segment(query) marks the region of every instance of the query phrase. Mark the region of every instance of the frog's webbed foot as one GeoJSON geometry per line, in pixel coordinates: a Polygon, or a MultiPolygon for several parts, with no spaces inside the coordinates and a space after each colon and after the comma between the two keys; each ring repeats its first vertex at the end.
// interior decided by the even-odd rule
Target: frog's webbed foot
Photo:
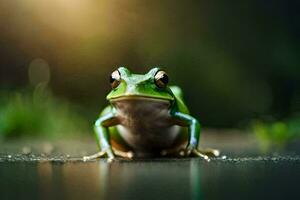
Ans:
{"type": "Polygon", "coordinates": [[[208,161],[210,161],[211,156],[212,157],[216,157],[220,155],[220,151],[216,149],[200,149],[188,147],[184,150],[183,150],[178,153],[182,156],[188,157],[191,156],[195,156],[200,157],[208,161]]]}
{"type": "Polygon", "coordinates": [[[103,150],[95,154],[88,156],[84,156],[83,159],[84,163],[86,161],[96,160],[94,159],[101,158],[107,156],[108,158],[108,162],[110,162],[114,160],[115,158],[115,156],[124,157],[122,158],[132,159],[134,155],[132,151],[125,152],[121,151],[118,150],[113,148],[113,150],[111,149],[103,150]]]}
{"type": "Polygon", "coordinates": [[[110,162],[114,160],[115,158],[115,156],[112,150],[113,149],[108,148],[110,149],[106,149],[99,152],[95,154],[88,156],[84,156],[83,159],[84,162],[93,160],[99,158],[104,157],[106,154],[108,158],[108,162],[110,162]]]}
{"type": "Polygon", "coordinates": [[[188,149],[188,147],[186,150],[180,151],[180,155],[185,157],[189,157],[193,156],[200,157],[208,161],[210,161],[209,157],[201,152],[197,149],[196,148],[192,149],[188,149]]]}
{"type": "Polygon", "coordinates": [[[218,149],[206,148],[204,149],[197,149],[197,151],[201,152],[203,154],[208,156],[209,157],[216,157],[220,156],[220,151],[218,149]]]}

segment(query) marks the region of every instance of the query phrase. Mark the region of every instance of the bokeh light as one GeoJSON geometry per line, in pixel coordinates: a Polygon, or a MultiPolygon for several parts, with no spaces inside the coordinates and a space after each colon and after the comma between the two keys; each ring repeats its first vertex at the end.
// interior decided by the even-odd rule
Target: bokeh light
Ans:
{"type": "Polygon", "coordinates": [[[1,28],[0,37],[1,46],[0,67],[0,84],[3,89],[12,88],[16,90],[49,78],[46,71],[51,72],[51,81],[48,85],[55,95],[76,104],[85,114],[88,119],[94,119],[106,104],[105,97],[110,88],[107,78],[112,71],[119,66],[127,66],[135,73],[146,73],[153,66],[161,66],[169,73],[172,84],[181,86],[184,92],[184,96],[191,111],[205,126],[218,127],[236,127],[248,120],[265,116],[273,116],[277,118],[284,118],[299,112],[298,104],[299,88],[299,64],[297,43],[299,30],[295,28],[297,24],[297,10],[293,2],[280,1],[274,4],[258,1],[228,2],[222,3],[199,1],[193,3],[189,1],[183,2],[164,1],[112,0],[97,1],[63,0],[44,1],[36,0],[0,1],[1,16],[0,21],[1,28]],[[38,69],[32,65],[42,65],[38,69]]]}

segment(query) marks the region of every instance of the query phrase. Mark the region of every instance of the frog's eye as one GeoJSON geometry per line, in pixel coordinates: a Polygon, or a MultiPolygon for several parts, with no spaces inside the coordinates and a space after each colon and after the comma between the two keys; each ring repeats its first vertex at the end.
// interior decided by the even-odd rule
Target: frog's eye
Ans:
{"type": "Polygon", "coordinates": [[[110,83],[112,88],[115,88],[120,84],[121,80],[121,76],[119,71],[117,70],[115,70],[110,76],[110,83]]]}
{"type": "Polygon", "coordinates": [[[169,80],[168,75],[167,76],[166,72],[162,71],[158,71],[155,76],[154,79],[155,77],[155,85],[156,83],[157,87],[162,88],[166,86],[168,84],[169,80]]]}

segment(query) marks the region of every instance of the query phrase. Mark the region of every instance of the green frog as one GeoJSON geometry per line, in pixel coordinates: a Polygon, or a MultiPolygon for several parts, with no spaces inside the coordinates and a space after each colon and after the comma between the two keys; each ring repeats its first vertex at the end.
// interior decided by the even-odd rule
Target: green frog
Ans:
{"type": "Polygon", "coordinates": [[[190,115],[189,111],[183,100],[182,90],[176,86],[169,86],[169,77],[166,72],[159,68],[154,68],[145,74],[135,74],[124,67],[120,67],[110,75],[111,92],[106,96],[110,104],[101,113],[94,126],[95,134],[100,151],[93,155],[83,157],[85,161],[102,157],[108,157],[109,160],[113,160],[116,156],[126,158],[138,158],[161,157],[165,156],[170,157],[180,157],[197,156],[208,160],[210,156],[218,156],[220,151],[213,149],[198,149],[201,127],[197,119],[190,115]]]}

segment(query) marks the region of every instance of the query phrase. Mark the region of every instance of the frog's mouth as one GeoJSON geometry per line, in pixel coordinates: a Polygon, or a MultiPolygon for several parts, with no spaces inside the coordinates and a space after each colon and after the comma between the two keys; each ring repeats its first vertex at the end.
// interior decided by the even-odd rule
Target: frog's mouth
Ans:
{"type": "Polygon", "coordinates": [[[171,104],[172,99],[166,99],[158,97],[148,96],[133,95],[130,95],[126,96],[122,96],[114,98],[111,98],[109,101],[112,103],[123,101],[141,101],[150,102],[148,101],[153,102],[160,102],[165,104],[166,103],[171,104]]]}

